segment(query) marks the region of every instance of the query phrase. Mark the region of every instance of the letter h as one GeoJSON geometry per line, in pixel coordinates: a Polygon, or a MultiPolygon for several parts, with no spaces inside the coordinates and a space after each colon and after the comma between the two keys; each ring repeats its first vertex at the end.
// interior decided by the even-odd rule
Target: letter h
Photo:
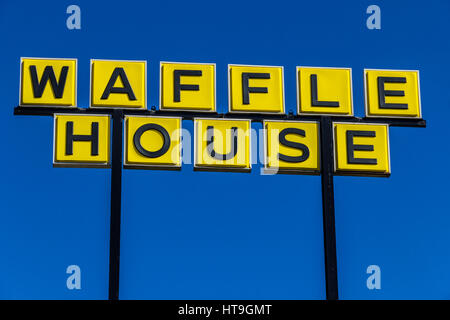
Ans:
{"type": "Polygon", "coordinates": [[[69,120],[66,124],[66,155],[73,155],[73,141],[91,141],[91,156],[98,156],[99,134],[99,122],[91,122],[91,135],[73,135],[73,122],[69,120]]]}

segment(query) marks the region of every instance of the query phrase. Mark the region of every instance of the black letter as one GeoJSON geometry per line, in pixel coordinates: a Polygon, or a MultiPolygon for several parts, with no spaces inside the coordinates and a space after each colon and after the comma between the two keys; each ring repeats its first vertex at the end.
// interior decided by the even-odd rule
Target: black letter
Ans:
{"type": "Polygon", "coordinates": [[[375,137],[377,132],[373,131],[349,130],[346,132],[347,152],[347,158],[349,164],[372,164],[377,165],[377,159],[372,159],[354,158],[354,151],[373,151],[374,149],[373,145],[354,145],[353,140],[354,137],[375,137]]]}
{"type": "Polygon", "coordinates": [[[408,109],[408,104],[396,103],[385,103],[385,96],[395,96],[400,97],[405,96],[404,91],[400,90],[384,90],[384,83],[406,83],[406,77],[377,77],[378,87],[378,91],[379,109],[408,109]]]}
{"type": "Polygon", "coordinates": [[[307,146],[301,143],[286,140],[286,136],[289,134],[295,134],[300,136],[305,137],[305,131],[301,129],[295,128],[285,128],[280,132],[279,137],[279,142],[283,145],[291,148],[298,149],[302,151],[302,156],[289,156],[279,153],[278,156],[279,159],[286,162],[297,163],[306,161],[309,157],[309,150],[307,146]]]}
{"type": "Polygon", "coordinates": [[[91,135],[73,135],[73,122],[69,120],[66,124],[66,150],[65,155],[73,155],[73,141],[91,141],[91,156],[98,156],[99,132],[99,128],[98,130],[99,122],[91,122],[91,135]]]}
{"type": "Polygon", "coordinates": [[[312,74],[310,75],[311,89],[311,106],[326,107],[339,107],[339,102],[337,101],[319,101],[318,98],[317,80],[317,76],[316,74],[312,74]]]}
{"type": "Polygon", "coordinates": [[[238,129],[237,127],[233,127],[231,128],[232,132],[232,137],[233,141],[230,152],[226,154],[222,154],[215,152],[214,147],[214,127],[212,126],[208,126],[207,129],[207,150],[211,157],[220,160],[227,160],[231,159],[237,154],[238,138],[238,129]]]}
{"type": "Polygon", "coordinates": [[[243,100],[243,104],[250,104],[249,99],[249,93],[268,93],[268,88],[266,87],[249,87],[249,79],[270,79],[270,73],[247,73],[243,72],[242,75],[242,86],[243,100]]]}
{"type": "Polygon", "coordinates": [[[183,76],[202,76],[202,71],[200,70],[174,70],[174,102],[179,102],[181,101],[180,96],[180,91],[183,90],[198,91],[199,89],[199,85],[184,84],[180,84],[180,77],[183,76]]]}
{"type": "Polygon", "coordinates": [[[36,66],[32,65],[28,68],[30,69],[30,74],[32,83],[34,98],[41,98],[46,85],[49,80],[50,80],[52,90],[55,98],[62,98],[64,90],[67,75],[69,66],[63,66],[61,71],[58,83],[56,80],[56,77],[52,66],[46,66],[43,73],[41,80],[39,82],[37,74],[36,66]]]}
{"type": "Polygon", "coordinates": [[[143,155],[149,158],[156,158],[161,156],[167,152],[170,146],[170,141],[171,143],[170,137],[166,129],[158,124],[152,123],[148,123],[140,127],[135,133],[133,139],[134,145],[139,152],[143,155]],[[143,148],[140,142],[142,134],[149,130],[154,130],[158,132],[162,135],[163,139],[163,145],[159,150],[151,152],[143,148]]]}
{"type": "Polygon", "coordinates": [[[108,99],[110,93],[116,93],[127,94],[130,101],[131,100],[137,100],[131,87],[127,77],[123,68],[122,67],[118,67],[116,68],[115,68],[105,89],[101,97],[102,101],[104,99],[108,99]],[[118,77],[120,77],[122,82],[124,86],[123,88],[119,87],[114,87],[114,85],[118,77]]]}

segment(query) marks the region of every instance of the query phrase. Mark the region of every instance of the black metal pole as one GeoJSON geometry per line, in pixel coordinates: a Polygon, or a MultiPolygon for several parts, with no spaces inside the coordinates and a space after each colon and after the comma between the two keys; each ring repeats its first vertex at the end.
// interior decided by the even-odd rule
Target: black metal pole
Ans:
{"type": "Polygon", "coordinates": [[[321,159],[321,172],[323,219],[324,247],[325,264],[326,296],[326,300],[338,300],[337,258],[336,249],[335,220],[334,193],[333,179],[334,169],[333,126],[332,121],[330,117],[321,117],[320,124],[320,137],[321,159]]]}
{"type": "Polygon", "coordinates": [[[122,164],[122,147],[123,115],[123,110],[114,110],[112,114],[113,122],[112,147],[111,170],[111,204],[110,227],[110,246],[109,269],[109,300],[119,300],[119,277],[120,255],[120,236],[121,214],[122,164]]]}

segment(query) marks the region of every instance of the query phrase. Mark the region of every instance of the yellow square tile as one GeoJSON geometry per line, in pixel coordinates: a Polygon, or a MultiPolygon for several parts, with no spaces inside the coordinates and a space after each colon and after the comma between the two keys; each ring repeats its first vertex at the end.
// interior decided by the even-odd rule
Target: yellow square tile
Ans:
{"type": "Polygon", "coordinates": [[[215,72],[215,64],[185,63],[162,62],[160,66],[160,110],[186,110],[191,111],[195,110],[202,111],[216,111],[215,72]]]}
{"type": "Polygon", "coordinates": [[[90,105],[95,108],[123,108],[146,109],[146,61],[101,60],[93,59],[91,63],[90,105]]]}
{"type": "Polygon", "coordinates": [[[171,117],[125,116],[125,146],[124,165],[130,167],[154,168],[161,167],[181,168],[181,118],[171,117]]]}
{"type": "Polygon", "coordinates": [[[297,67],[297,82],[298,114],[323,114],[349,116],[353,115],[352,88],[351,68],[332,68],[310,67],[297,67]]]}
{"type": "Polygon", "coordinates": [[[335,172],[346,173],[353,173],[361,175],[390,175],[390,170],[389,143],[388,125],[384,124],[370,124],[348,123],[334,123],[335,159],[335,172]]]}
{"type": "Polygon", "coordinates": [[[421,118],[419,75],[419,71],[385,70],[364,69],[366,107],[366,117],[372,117],[412,118],[421,118]]]}
{"type": "Polygon", "coordinates": [[[251,126],[249,120],[234,120],[212,119],[194,119],[194,126],[195,156],[195,168],[208,168],[226,170],[251,170],[250,147],[250,130],[251,126]]]}
{"type": "Polygon", "coordinates": [[[100,167],[105,167],[109,166],[110,160],[110,115],[86,115],[64,114],[55,114],[54,119],[54,166],[60,166],[83,167],[89,166],[100,167]]]}
{"type": "Polygon", "coordinates": [[[319,124],[315,122],[276,121],[264,121],[265,149],[265,169],[277,170],[281,173],[285,172],[303,172],[316,173],[320,171],[319,151],[319,124]]]}
{"type": "Polygon", "coordinates": [[[77,59],[62,59],[40,58],[21,58],[21,73],[20,96],[20,105],[25,106],[51,106],[72,107],[76,107],[77,70],[77,59]]]}
{"type": "Polygon", "coordinates": [[[229,112],[260,113],[284,113],[284,94],[283,71],[283,67],[262,66],[228,65],[229,85],[229,112]]]}

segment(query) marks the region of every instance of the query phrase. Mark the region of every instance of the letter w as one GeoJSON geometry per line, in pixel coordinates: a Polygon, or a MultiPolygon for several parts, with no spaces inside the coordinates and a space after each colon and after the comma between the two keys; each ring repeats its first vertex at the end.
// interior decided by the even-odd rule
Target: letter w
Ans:
{"type": "Polygon", "coordinates": [[[46,66],[43,73],[42,77],[40,82],[37,75],[36,66],[32,65],[29,67],[33,89],[34,97],[37,98],[41,98],[47,83],[50,80],[51,85],[55,98],[62,98],[68,71],[69,66],[63,66],[59,77],[59,81],[56,80],[56,77],[52,66],[46,66]]]}

